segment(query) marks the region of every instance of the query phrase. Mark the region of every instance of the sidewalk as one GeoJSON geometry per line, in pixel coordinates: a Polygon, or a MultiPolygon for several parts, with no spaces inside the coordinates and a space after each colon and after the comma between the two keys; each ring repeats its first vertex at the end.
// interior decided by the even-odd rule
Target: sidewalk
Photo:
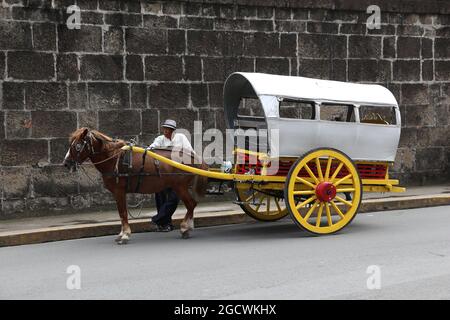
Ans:
{"type": "MultiPolygon", "coordinates": [[[[6,220],[0,220],[0,246],[18,245],[79,238],[117,234],[120,230],[119,214],[115,211],[98,211],[86,213],[69,214],[36,218],[29,218],[6,220]]],[[[367,212],[404,209],[443,205],[450,205],[450,185],[441,185],[439,186],[411,187],[404,193],[368,193],[364,195],[364,199],[359,211],[360,213],[367,212]]],[[[199,204],[195,212],[195,227],[210,226],[255,221],[243,213],[239,206],[231,202],[212,202],[199,204]]],[[[149,222],[151,216],[157,213],[154,208],[144,208],[137,219],[130,218],[130,222],[133,232],[153,231],[149,222]]],[[[186,212],[181,204],[174,216],[174,222],[177,226],[186,212]]],[[[134,209],[135,213],[139,210],[134,209]]]]}

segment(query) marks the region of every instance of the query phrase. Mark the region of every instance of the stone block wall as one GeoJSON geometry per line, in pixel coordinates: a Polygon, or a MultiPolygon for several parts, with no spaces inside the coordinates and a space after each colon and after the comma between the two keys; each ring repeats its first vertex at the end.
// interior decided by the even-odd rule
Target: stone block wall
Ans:
{"type": "Polygon", "coordinates": [[[392,90],[401,107],[403,126],[400,145],[394,171],[404,184],[442,183],[450,181],[450,2],[441,0],[423,1],[410,0],[348,1],[201,0],[187,1],[114,0],[0,0],[0,166],[1,218],[87,209],[112,204],[112,198],[103,189],[94,169],[86,167],[90,176],[68,174],[60,164],[68,148],[67,137],[76,127],[89,126],[116,137],[137,139],[147,145],[158,134],[160,121],[167,117],[177,118],[180,127],[193,128],[193,120],[204,120],[203,127],[225,129],[222,107],[222,86],[227,76],[234,71],[252,71],[346,81],[382,84],[392,90]],[[372,3],[381,7],[381,30],[365,28],[368,15],[365,10],[372,3]],[[69,30],[66,25],[68,7],[74,4],[81,8],[81,29],[69,30]]]}

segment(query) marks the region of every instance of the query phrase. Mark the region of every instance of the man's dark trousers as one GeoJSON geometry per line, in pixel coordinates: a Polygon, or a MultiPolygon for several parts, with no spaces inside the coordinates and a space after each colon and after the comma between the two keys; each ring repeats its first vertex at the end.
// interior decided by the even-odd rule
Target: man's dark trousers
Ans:
{"type": "Polygon", "coordinates": [[[152,222],[162,226],[168,225],[172,220],[172,216],[176,210],[179,200],[178,196],[176,194],[171,188],[168,188],[156,194],[155,195],[156,204],[157,208],[157,212],[158,212],[156,216],[152,217],[152,222]]]}

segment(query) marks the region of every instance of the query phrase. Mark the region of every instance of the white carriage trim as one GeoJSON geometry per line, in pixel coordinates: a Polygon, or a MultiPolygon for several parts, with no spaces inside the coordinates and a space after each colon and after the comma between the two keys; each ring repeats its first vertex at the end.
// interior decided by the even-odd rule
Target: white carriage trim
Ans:
{"type": "Polygon", "coordinates": [[[233,73],[227,79],[224,88],[224,101],[225,115],[228,127],[234,128],[241,98],[259,98],[265,115],[265,122],[270,133],[271,129],[278,129],[280,141],[279,146],[269,143],[270,152],[279,156],[299,156],[313,148],[322,147],[330,147],[338,149],[346,153],[354,160],[379,161],[394,162],[400,136],[401,120],[397,101],[392,93],[386,88],[379,85],[350,83],[291,76],[286,76],[257,73],[233,73]],[[279,119],[279,98],[286,98],[311,101],[319,104],[327,102],[353,105],[357,107],[363,105],[396,108],[396,125],[383,125],[359,123],[359,112],[355,110],[356,123],[315,120],[289,119],[279,119]]]}

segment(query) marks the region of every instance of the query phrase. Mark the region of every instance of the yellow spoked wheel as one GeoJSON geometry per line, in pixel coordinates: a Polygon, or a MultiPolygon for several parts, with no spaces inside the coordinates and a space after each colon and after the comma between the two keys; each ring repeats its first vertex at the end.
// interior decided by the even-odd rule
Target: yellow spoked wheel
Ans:
{"type": "Polygon", "coordinates": [[[311,150],[301,158],[291,167],[286,180],[284,194],[289,213],[298,226],[314,234],[329,234],[339,231],[350,223],[357,213],[362,197],[362,186],[358,171],[352,160],[345,154],[337,150],[329,148],[311,150]]]}
{"type": "Polygon", "coordinates": [[[243,211],[251,217],[259,221],[268,222],[275,221],[285,217],[288,213],[284,200],[262,192],[248,188],[235,188],[237,199],[241,203],[239,204],[243,211]]]}

